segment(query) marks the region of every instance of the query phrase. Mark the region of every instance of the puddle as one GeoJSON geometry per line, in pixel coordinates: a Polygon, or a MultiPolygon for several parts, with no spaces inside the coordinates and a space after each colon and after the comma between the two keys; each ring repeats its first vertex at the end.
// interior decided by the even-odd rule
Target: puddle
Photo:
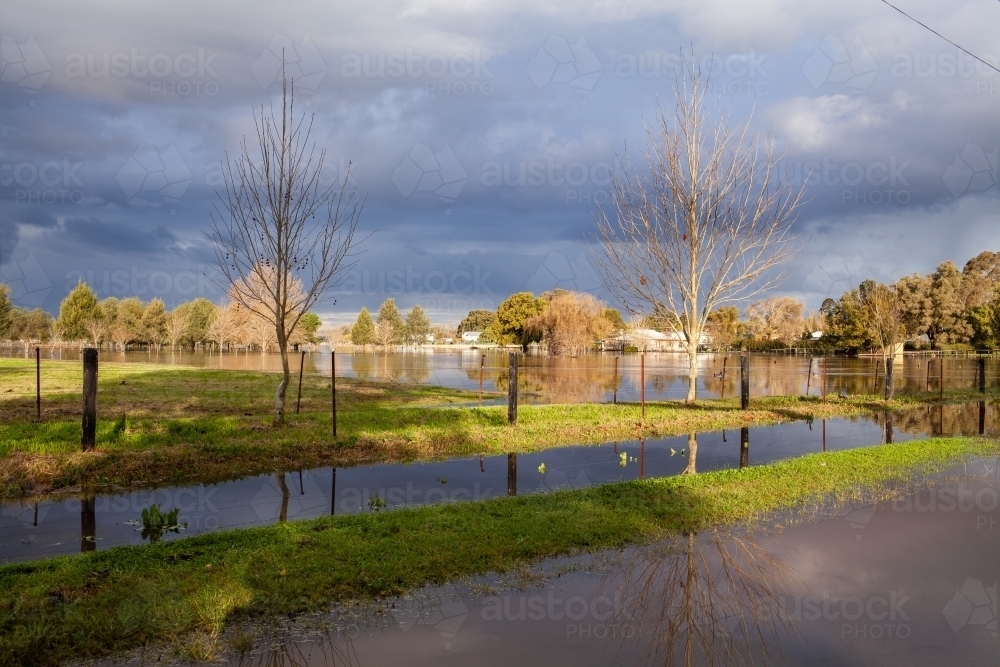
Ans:
{"type": "Polygon", "coordinates": [[[644,478],[677,475],[693,464],[698,472],[754,465],[813,452],[832,451],[939,434],[968,435],[991,431],[996,420],[996,404],[973,403],[915,410],[890,416],[876,415],[864,418],[820,420],[746,429],[667,438],[559,448],[527,454],[461,458],[429,463],[375,465],[271,474],[217,484],[138,490],[127,493],[33,503],[12,503],[0,506],[0,562],[12,562],[162,539],[169,540],[207,532],[318,517],[458,501],[479,500],[505,495],[527,494],[644,478]],[[154,504],[162,514],[177,509],[176,526],[144,527],[142,513],[154,504]]]}
{"type": "MultiPolygon", "coordinates": [[[[314,667],[340,665],[623,665],[652,664],[715,665],[987,665],[998,660],[997,581],[1000,576],[1000,516],[996,460],[978,461],[897,493],[894,499],[862,507],[842,506],[809,523],[791,519],[762,531],[706,531],[618,551],[545,562],[520,575],[488,576],[428,589],[366,607],[336,607],[331,612],[238,629],[243,641],[230,629],[217,645],[231,667],[314,667]],[[243,653],[234,653],[231,645],[244,645],[243,653]]],[[[154,651],[107,661],[103,665],[169,663],[171,653],[154,651]]]]}

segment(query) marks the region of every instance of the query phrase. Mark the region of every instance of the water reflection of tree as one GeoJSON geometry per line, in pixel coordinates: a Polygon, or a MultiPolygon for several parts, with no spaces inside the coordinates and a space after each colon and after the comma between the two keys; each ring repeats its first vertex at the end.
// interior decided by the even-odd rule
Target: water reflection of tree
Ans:
{"type": "Polygon", "coordinates": [[[628,551],[623,554],[623,569],[604,578],[596,593],[617,601],[608,623],[608,643],[620,642],[619,657],[632,642],[640,647],[648,664],[665,664],[722,666],[754,664],[758,656],[765,665],[771,661],[769,646],[777,646],[792,624],[783,610],[784,597],[788,594],[792,571],[753,540],[712,531],[702,535],[688,534],[628,551]]]}
{"type": "Polygon", "coordinates": [[[254,642],[261,648],[240,653],[229,663],[235,667],[307,667],[311,665],[322,665],[326,667],[348,666],[361,665],[348,632],[340,630],[328,629],[305,637],[297,636],[284,632],[269,633],[254,642]]]}
{"type": "Polygon", "coordinates": [[[406,383],[426,383],[431,376],[430,359],[428,355],[415,353],[393,354],[381,352],[355,354],[351,356],[352,369],[357,379],[406,383]]]}
{"type": "MultiPolygon", "coordinates": [[[[968,403],[925,406],[898,413],[894,416],[894,427],[897,432],[903,432],[913,435],[933,434],[938,435],[975,435],[980,433],[980,402],[970,402],[968,403]]],[[[984,436],[1000,437],[1000,430],[996,425],[997,402],[985,402],[984,436]]]]}

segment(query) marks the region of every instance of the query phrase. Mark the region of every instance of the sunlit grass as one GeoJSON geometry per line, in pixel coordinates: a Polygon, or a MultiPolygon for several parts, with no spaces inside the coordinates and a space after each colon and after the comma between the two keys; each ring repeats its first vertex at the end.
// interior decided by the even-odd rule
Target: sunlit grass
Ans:
{"type": "MultiPolygon", "coordinates": [[[[628,439],[660,437],[797,420],[859,415],[882,409],[897,409],[937,401],[936,393],[902,396],[888,404],[873,396],[830,397],[826,403],[814,397],[773,397],[752,399],[750,411],[740,411],[737,399],[701,401],[692,407],[673,400],[647,404],[644,419],[637,403],[521,406],[516,427],[508,426],[505,407],[447,407],[476,401],[476,393],[425,385],[382,383],[338,379],[338,438],[331,437],[330,379],[309,374],[303,383],[302,414],[294,414],[295,387],[291,391],[286,427],[272,427],[272,400],[278,377],[272,373],[133,364],[103,364],[100,371],[97,451],[80,453],[82,371],[79,362],[48,361],[43,365],[43,421],[35,421],[33,360],[3,359],[0,363],[0,497],[14,497],[80,486],[117,486],[215,481],[268,472],[369,462],[401,462],[466,455],[529,451],[569,444],[591,444],[628,439]]],[[[969,390],[948,391],[947,401],[979,397],[969,390]]]]}

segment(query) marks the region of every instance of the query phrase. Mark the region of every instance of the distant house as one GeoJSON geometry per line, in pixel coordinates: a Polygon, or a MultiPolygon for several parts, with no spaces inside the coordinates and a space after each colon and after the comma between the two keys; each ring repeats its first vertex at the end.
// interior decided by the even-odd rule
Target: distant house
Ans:
{"type": "MultiPolygon", "coordinates": [[[[661,332],[650,329],[633,329],[618,336],[604,340],[602,344],[602,350],[620,350],[624,347],[634,347],[642,351],[680,352],[685,351],[685,340],[683,334],[671,331],[661,332]]],[[[700,342],[701,346],[707,345],[710,339],[706,334],[702,334],[700,342]]]]}
{"type": "Polygon", "coordinates": [[[480,337],[483,332],[475,331],[467,331],[462,333],[462,343],[475,343],[479,342],[480,337]]]}

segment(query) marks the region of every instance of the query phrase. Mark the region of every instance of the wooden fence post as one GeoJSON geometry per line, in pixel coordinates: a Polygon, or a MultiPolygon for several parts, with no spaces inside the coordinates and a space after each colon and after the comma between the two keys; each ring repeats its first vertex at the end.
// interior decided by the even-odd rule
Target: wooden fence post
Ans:
{"type": "Polygon", "coordinates": [[[741,410],[748,410],[749,406],[750,387],[749,366],[749,356],[745,351],[741,355],[741,410]]]}
{"type": "Polygon", "coordinates": [[[827,357],[823,356],[823,361],[821,383],[821,398],[823,402],[826,402],[827,396],[827,379],[828,375],[827,370],[827,357]]]}
{"type": "Polygon", "coordinates": [[[726,377],[726,368],[728,357],[728,355],[725,355],[723,360],[722,381],[722,387],[720,395],[720,399],[725,399],[726,377]]]}
{"type": "Polygon", "coordinates": [[[894,387],[894,362],[892,357],[887,357],[886,359],[884,395],[884,400],[888,401],[892,398],[894,387]]]}
{"type": "Polygon", "coordinates": [[[517,492],[517,454],[508,454],[508,469],[507,473],[508,489],[508,496],[516,496],[517,492]]]}
{"type": "Polygon", "coordinates": [[[616,404],[617,402],[617,386],[618,370],[619,356],[616,355],[614,359],[613,389],[613,403],[616,404]]]}
{"type": "Polygon", "coordinates": [[[644,353],[642,353],[640,357],[640,387],[641,409],[641,419],[644,420],[645,412],[645,383],[644,360],[644,353]]]}
{"type": "Polygon", "coordinates": [[[299,414],[300,410],[302,384],[304,365],[304,361],[306,354],[305,350],[301,352],[300,367],[300,371],[298,381],[298,387],[296,407],[296,414],[299,414]]]}
{"type": "Polygon", "coordinates": [[[83,450],[92,450],[96,445],[97,398],[98,382],[98,350],[94,348],[85,348],[83,352],[83,405],[82,438],[81,442],[83,450]]]}
{"type": "Polygon", "coordinates": [[[740,446],[740,461],[739,466],[741,469],[747,467],[749,462],[749,427],[741,427],[740,446]]]}
{"type": "Polygon", "coordinates": [[[986,388],[985,367],[985,358],[981,357],[977,360],[978,371],[979,389],[980,393],[985,393],[986,388]]]}
{"type": "Polygon", "coordinates": [[[806,396],[808,397],[810,392],[811,382],[811,378],[813,363],[813,359],[811,356],[809,360],[809,365],[807,373],[807,381],[806,396]]]}
{"type": "Polygon", "coordinates": [[[508,393],[508,421],[510,425],[516,424],[517,417],[518,383],[518,355],[512,352],[509,356],[508,393]]]}
{"type": "Polygon", "coordinates": [[[335,349],[331,346],[331,389],[332,411],[332,433],[333,437],[337,437],[337,414],[336,391],[336,376],[335,353],[335,349]]]}
{"type": "Polygon", "coordinates": [[[37,420],[41,421],[41,403],[40,380],[40,347],[35,347],[36,365],[36,412],[37,420]]]}
{"type": "Polygon", "coordinates": [[[942,354],[939,361],[939,396],[943,401],[944,387],[944,358],[942,354]]]}

